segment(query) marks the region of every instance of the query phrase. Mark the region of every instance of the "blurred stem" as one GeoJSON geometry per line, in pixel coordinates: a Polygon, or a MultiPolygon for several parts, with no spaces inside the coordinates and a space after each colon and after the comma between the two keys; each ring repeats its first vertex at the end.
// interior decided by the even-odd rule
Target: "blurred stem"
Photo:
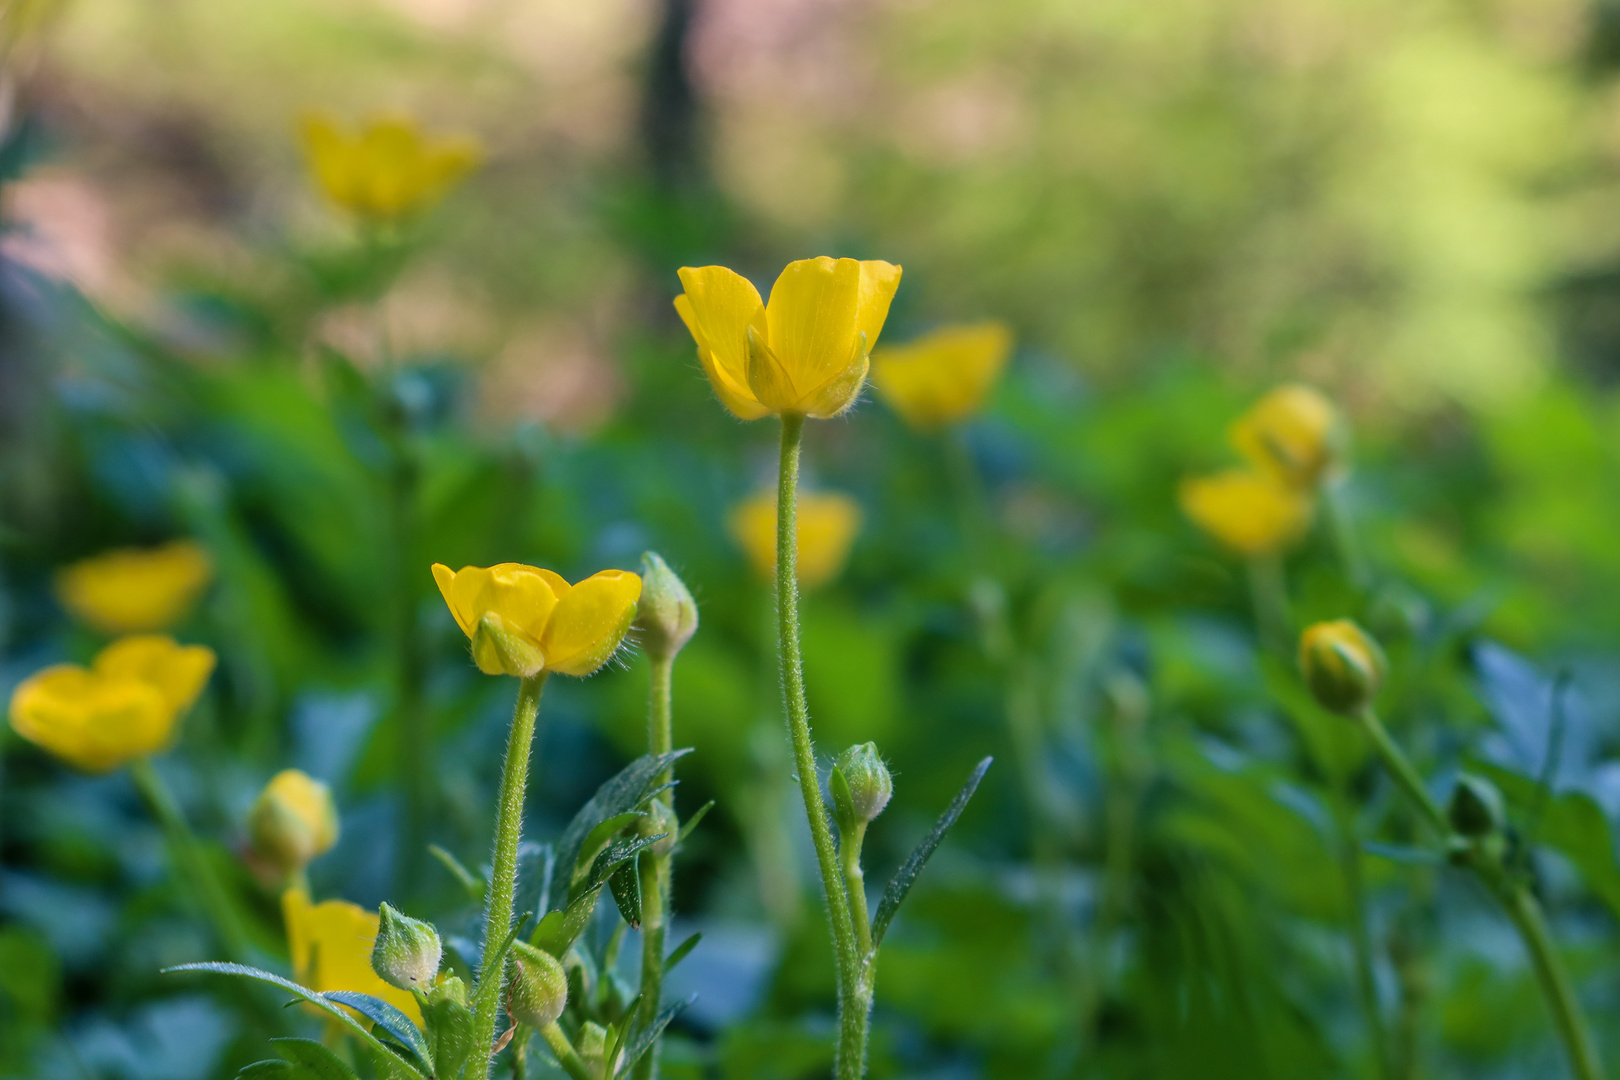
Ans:
{"type": "Polygon", "coordinates": [[[1431,827],[1443,838],[1450,838],[1452,831],[1448,819],[1410,762],[1392,739],[1371,706],[1365,706],[1356,712],[1355,717],[1373,745],[1376,753],[1397,784],[1431,827]]]}
{"type": "Polygon", "coordinates": [[[541,1030],[541,1034],[554,1053],[566,1073],[574,1080],[599,1080],[579,1056],[559,1024],[554,1021],[541,1030]]]}
{"type": "Polygon", "coordinates": [[[417,571],[412,558],[417,534],[415,512],[420,473],[406,433],[399,430],[392,441],[392,464],[389,487],[390,530],[395,562],[394,610],[398,724],[398,778],[404,793],[405,815],[397,890],[403,897],[420,877],[434,801],[434,777],[430,766],[432,737],[423,700],[422,685],[425,657],[417,615],[417,571]]]}
{"type": "Polygon", "coordinates": [[[804,416],[785,412],[781,417],[782,426],[779,465],[776,578],[778,633],[786,716],[802,796],[822,878],[837,961],[840,1030],[835,1069],[840,1080],[858,1080],[864,1073],[870,996],[862,1000],[857,992],[858,966],[849,905],[819,783],[804,683],[798,609],[796,499],[804,416]]]}
{"type": "Polygon", "coordinates": [[[941,433],[950,481],[954,492],[963,542],[975,572],[987,572],[989,568],[985,565],[990,547],[984,483],[963,430],[959,427],[952,427],[941,433]]]}
{"type": "Polygon", "coordinates": [[[1275,551],[1251,556],[1248,563],[1248,573],[1254,610],[1261,640],[1266,648],[1285,655],[1290,647],[1289,623],[1290,619],[1286,580],[1280,555],[1275,551]]]}
{"type": "MultiPolygon", "coordinates": [[[[661,987],[664,970],[664,950],[667,931],[666,920],[672,875],[673,849],[671,844],[671,850],[663,854],[648,853],[640,862],[643,903],[641,990],[641,1024],[650,1025],[658,1015],[661,1003],[661,987]]],[[[648,742],[650,755],[669,754],[673,745],[672,722],[672,684],[673,656],[649,655],[651,672],[650,685],[648,742]]],[[[658,1070],[659,1039],[637,1063],[634,1073],[636,1080],[653,1080],[658,1070]]],[[[667,791],[656,797],[672,808],[673,794],[667,791]]],[[[672,768],[665,770],[664,782],[668,782],[674,772],[672,768]]]]}
{"type": "Polygon", "coordinates": [[[505,964],[493,963],[511,927],[516,879],[517,859],[531,750],[543,688],[548,674],[544,671],[520,682],[503,768],[495,832],[493,865],[485,923],[483,950],[474,997],[473,1053],[486,1055],[482,1075],[487,1075],[491,1060],[505,964]]]}
{"type": "Polygon", "coordinates": [[[213,868],[208,862],[172,793],[147,758],[138,758],[131,763],[130,772],[138,790],[163,830],[172,861],[185,879],[195,901],[201,905],[229,959],[242,963],[250,963],[255,959],[236,911],[213,868]]]}
{"type": "Polygon", "coordinates": [[[1343,477],[1328,480],[1322,487],[1323,499],[1333,540],[1347,577],[1357,589],[1365,589],[1370,583],[1370,572],[1359,545],[1352,515],[1345,497],[1346,481],[1343,477]]]}
{"type": "Polygon", "coordinates": [[[1372,949],[1367,924],[1365,892],[1361,868],[1361,852],[1354,821],[1341,779],[1336,777],[1332,794],[1332,806],[1338,852],[1345,891],[1348,923],[1352,945],[1357,989],[1379,1075],[1392,1080],[1394,1072],[1387,1033],[1377,991],[1372,949]]]}

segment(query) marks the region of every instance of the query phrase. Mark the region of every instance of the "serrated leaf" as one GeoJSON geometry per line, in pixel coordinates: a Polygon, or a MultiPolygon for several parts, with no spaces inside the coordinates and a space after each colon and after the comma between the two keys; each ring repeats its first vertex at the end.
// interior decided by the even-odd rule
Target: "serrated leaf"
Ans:
{"type": "Polygon", "coordinates": [[[473,1014],[469,1008],[448,997],[435,1000],[420,999],[436,1076],[440,1078],[452,1078],[460,1076],[471,1053],[473,1038],[473,1014]]]}
{"type": "Polygon", "coordinates": [[[639,856],[633,856],[621,865],[609,878],[609,886],[621,916],[630,927],[640,929],[642,915],[642,902],[639,875],[639,856]]]}
{"type": "Polygon", "coordinates": [[[394,1005],[368,994],[351,991],[331,991],[321,995],[327,999],[353,1009],[372,1021],[414,1054],[423,1065],[431,1069],[431,1054],[422,1033],[408,1016],[394,1005]]]}
{"type": "Polygon", "coordinates": [[[473,874],[451,853],[437,844],[430,844],[428,848],[429,853],[447,869],[468,894],[469,898],[475,902],[483,902],[488,883],[473,874]]]}
{"type": "Polygon", "coordinates": [[[557,843],[556,864],[562,870],[554,876],[547,911],[560,907],[561,896],[571,892],[572,878],[586,840],[597,826],[610,818],[636,810],[654,793],[665,786],[661,781],[662,774],[676,760],[690,751],[684,749],[661,755],[645,755],[633,761],[602,785],[576,814],[557,843]]]}
{"type": "Polygon", "coordinates": [[[697,946],[703,936],[702,932],[695,932],[686,939],[669,954],[665,961],[665,971],[666,975],[697,946]]]}
{"type": "Polygon", "coordinates": [[[273,1038],[270,1044],[300,1071],[294,1074],[300,1080],[358,1080],[357,1074],[351,1067],[326,1046],[308,1039],[292,1038],[273,1038]]]}
{"type": "Polygon", "coordinates": [[[711,799],[694,812],[689,819],[682,824],[677,835],[677,844],[684,842],[698,824],[716,804],[715,800],[711,799]]]}
{"type": "Polygon", "coordinates": [[[201,962],[178,965],[163,969],[164,973],[198,971],[244,977],[279,987],[312,1004],[333,1016],[365,1045],[380,1068],[398,1064],[408,1076],[424,1080],[430,1080],[380,1040],[350,1012],[318,993],[272,973],[244,965],[225,962],[201,962]]]}
{"type": "Polygon", "coordinates": [[[878,947],[899,907],[906,897],[923,867],[963,812],[994,759],[987,756],[979,762],[960,791],[929,833],[918,845],[892,878],[885,890],[873,919],[872,930],[873,950],[878,947]]]}
{"type": "Polygon", "coordinates": [[[649,1025],[635,1033],[626,1046],[615,1073],[615,1077],[625,1076],[634,1066],[653,1046],[673,1019],[695,1000],[695,995],[665,1007],[649,1025]]]}

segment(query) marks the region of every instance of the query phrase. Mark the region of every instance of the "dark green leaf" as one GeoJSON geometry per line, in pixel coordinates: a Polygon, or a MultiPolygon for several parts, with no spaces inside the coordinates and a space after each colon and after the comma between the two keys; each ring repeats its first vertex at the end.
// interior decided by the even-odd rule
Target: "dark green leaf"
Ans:
{"type": "Polygon", "coordinates": [[[408,1016],[392,1004],[370,995],[351,991],[332,991],[321,995],[328,1000],[350,1007],[372,1021],[400,1043],[411,1050],[424,1066],[431,1068],[431,1054],[422,1033],[408,1016]]]}
{"type": "Polygon", "coordinates": [[[310,1080],[311,1074],[306,1071],[300,1071],[300,1067],[288,1061],[272,1059],[252,1063],[242,1068],[237,1074],[237,1080],[310,1080]]]}
{"type": "Polygon", "coordinates": [[[643,850],[665,838],[668,834],[659,834],[651,837],[639,837],[611,845],[602,851],[593,862],[590,872],[575,885],[576,889],[582,894],[586,890],[599,888],[617,869],[621,864],[633,859],[643,850]]]}
{"type": "Polygon", "coordinates": [[[601,823],[619,815],[634,811],[663,786],[661,779],[664,770],[690,750],[679,750],[668,754],[643,756],[633,761],[601,786],[593,796],[576,814],[558,842],[556,864],[560,869],[553,881],[547,910],[560,907],[562,897],[571,891],[572,879],[588,837],[601,823]]]}
{"type": "Polygon", "coordinates": [[[665,975],[671,970],[695,948],[703,936],[702,932],[696,932],[686,939],[670,953],[665,962],[665,975]]]}
{"type": "Polygon", "coordinates": [[[639,856],[633,856],[616,870],[609,879],[609,886],[621,915],[630,927],[639,929],[641,924],[642,908],[639,874],[639,856]]]}
{"type": "Polygon", "coordinates": [[[914,850],[897,872],[886,888],[873,919],[872,940],[874,950],[879,945],[899,907],[909,892],[921,870],[964,810],[994,759],[987,756],[978,763],[962,788],[931,831],[914,850]]]}
{"type": "Polygon", "coordinates": [[[557,956],[563,956],[578,938],[588,924],[601,892],[602,884],[598,884],[571,901],[565,909],[551,911],[542,920],[530,940],[532,944],[557,956]]]}

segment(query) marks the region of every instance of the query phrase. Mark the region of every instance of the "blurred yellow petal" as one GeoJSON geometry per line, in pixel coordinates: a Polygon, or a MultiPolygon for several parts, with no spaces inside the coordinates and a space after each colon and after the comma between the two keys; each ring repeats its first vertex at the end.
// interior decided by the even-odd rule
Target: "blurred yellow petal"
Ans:
{"type": "MultiPolygon", "coordinates": [[[[862,264],[853,259],[834,259],[824,256],[790,263],[774,283],[766,309],[767,341],[798,396],[819,387],[848,366],[857,346],[857,316],[862,313],[862,264]]],[[[777,411],[800,411],[798,397],[788,401],[760,400],[777,411]]],[[[887,309],[886,301],[876,321],[879,329],[887,309]]],[[[875,283],[872,308],[876,309],[878,288],[875,283]]]]}
{"type": "Polygon", "coordinates": [[[750,328],[762,336],[766,329],[766,309],[756,289],[747,279],[724,267],[713,266],[697,268],[681,268],[677,273],[686,292],[675,300],[675,307],[697,343],[700,356],[716,394],[727,408],[744,420],[755,419],[769,412],[755,399],[748,386],[748,356],[747,333],[750,328]]]}
{"type": "Polygon", "coordinates": [[[1304,535],[1312,519],[1313,501],[1306,495],[1262,473],[1233,469],[1215,475],[1184,480],[1178,493],[1185,514],[1212,537],[1237,552],[1249,556],[1274,553],[1293,545],[1304,535]]]}
{"type": "Polygon", "coordinates": [[[1271,473],[1284,482],[1301,487],[1313,486],[1341,461],[1343,455],[1344,429],[1337,410],[1330,400],[1310,386],[1289,383],[1268,393],[1232,425],[1228,436],[1234,448],[1256,468],[1271,473]]]}
{"type": "MultiPolygon", "coordinates": [[[[796,525],[799,584],[806,589],[829,583],[842,572],[859,529],[862,515],[858,504],[847,495],[829,492],[802,492],[798,499],[796,525]]],[[[764,491],[734,508],[729,520],[730,530],[759,576],[767,580],[774,579],[776,559],[776,499],[774,491],[764,491]]]]}
{"type": "Polygon", "coordinates": [[[302,125],[303,140],[310,167],[319,187],[333,204],[361,218],[382,222],[395,222],[431,207],[482,160],[481,146],[476,139],[463,135],[436,137],[425,134],[410,116],[378,116],[357,128],[347,128],[327,114],[306,115],[302,125]]]}
{"type": "Polygon", "coordinates": [[[298,769],[286,769],[276,774],[257,797],[248,816],[249,833],[254,851],[285,873],[300,869],[335,845],[339,835],[339,821],[329,787],[298,769]]]}
{"type": "Polygon", "coordinates": [[[71,565],[59,572],[56,579],[57,594],[66,608],[77,618],[98,631],[108,635],[168,629],[183,620],[213,577],[213,563],[206,551],[193,541],[176,541],[151,549],[116,549],[71,565]]]}
{"type": "Polygon", "coordinates": [[[621,645],[634,617],[642,585],[639,574],[606,569],[576,584],[559,602],[548,627],[543,646],[550,669],[563,674],[581,677],[590,675],[608,661],[621,645]]]}
{"type": "Polygon", "coordinates": [[[980,410],[1011,354],[1012,333],[1003,323],[987,323],[943,328],[907,344],[885,348],[874,360],[873,381],[880,395],[914,428],[931,429],[962,421],[980,410]]]}
{"type": "Polygon", "coordinates": [[[316,992],[353,991],[377,997],[404,1011],[419,1026],[423,1020],[413,994],[387,984],[371,968],[371,954],[380,923],[377,915],[349,902],[330,900],[315,905],[301,888],[283,892],[282,905],[296,982],[316,992]]]}
{"type": "Polygon", "coordinates": [[[9,711],[12,728],[20,735],[77,768],[89,772],[105,772],[164,748],[170,739],[177,717],[160,688],[137,679],[108,679],[76,665],[58,665],[46,669],[23,681],[12,694],[9,711]]]}
{"type": "Polygon", "coordinates": [[[96,674],[111,679],[132,679],[148,683],[158,689],[177,718],[184,715],[193,705],[205,686],[216,664],[216,656],[209,647],[197,645],[183,646],[164,635],[140,635],[124,638],[107,646],[94,658],[93,669],[96,674]]]}

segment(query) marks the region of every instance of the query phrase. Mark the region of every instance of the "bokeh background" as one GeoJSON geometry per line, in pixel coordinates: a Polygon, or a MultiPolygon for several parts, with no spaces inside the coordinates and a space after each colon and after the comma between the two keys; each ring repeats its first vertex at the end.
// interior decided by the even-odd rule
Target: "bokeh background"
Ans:
{"type": "MultiPolygon", "coordinates": [[[[268,955],[285,954],[277,905],[240,860],[247,807],[270,774],[296,764],[337,790],[344,838],[311,872],[317,895],[449,911],[458,887],[419,842],[482,859],[513,685],[477,675],[426,567],[525,560],[578,577],[658,549],[697,592],[704,624],[675,669],[682,810],[716,799],[678,868],[677,923],[707,934],[676,980],[697,995],[664,1056],[668,1076],[796,1080],[829,1069],[833,973],[783,734],[766,588],[726,522],[774,474],[774,426],[736,422],[715,403],[671,304],[679,265],[727,264],[766,286],[787,260],[828,252],[904,264],[885,343],[961,320],[1004,319],[1019,347],[983,415],[945,436],[915,433],[875,397],[808,434],[809,484],[853,495],[864,519],[846,569],[804,602],[809,691],[821,750],[875,739],[896,771],[896,798],[869,840],[869,875],[882,881],[985,753],[999,761],[897,924],[878,976],[874,1077],[1377,1076],[1351,973],[1336,818],[1382,845],[1361,854],[1381,1002],[1408,1076],[1548,1077],[1563,1067],[1525,957],[1482,892],[1421,853],[1392,790],[1257,640],[1243,568],[1180,514],[1178,480],[1231,462],[1226,425],[1275,383],[1301,379],[1331,395],[1355,431],[1346,502],[1372,577],[1353,582],[1320,528],[1286,562],[1298,620],[1355,615],[1384,639],[1395,667],[1385,715],[1440,791],[1460,766],[1496,770],[1610,1060],[1620,1063],[1620,873],[1610,828],[1620,807],[1620,366],[1620,8],[1606,0],[337,0],[2,0],[0,34],[0,687],[97,647],[52,592],[58,568],[110,548],[193,537],[210,551],[217,580],[178,636],[217,648],[221,669],[175,750],[159,760],[268,955]],[[310,109],[350,118],[402,112],[483,143],[483,167],[386,246],[369,245],[311,182],[297,131],[310,109]],[[406,813],[399,716],[419,705],[430,730],[428,810],[406,813]],[[986,648],[986,611],[1004,611],[1012,642],[986,648]]],[[[202,1080],[264,1056],[265,1027],[230,997],[157,970],[212,948],[126,775],[80,777],[7,731],[0,735],[0,1076],[202,1080]]],[[[634,655],[593,679],[549,688],[528,833],[551,837],[601,780],[645,748],[646,664],[634,655]]]]}

